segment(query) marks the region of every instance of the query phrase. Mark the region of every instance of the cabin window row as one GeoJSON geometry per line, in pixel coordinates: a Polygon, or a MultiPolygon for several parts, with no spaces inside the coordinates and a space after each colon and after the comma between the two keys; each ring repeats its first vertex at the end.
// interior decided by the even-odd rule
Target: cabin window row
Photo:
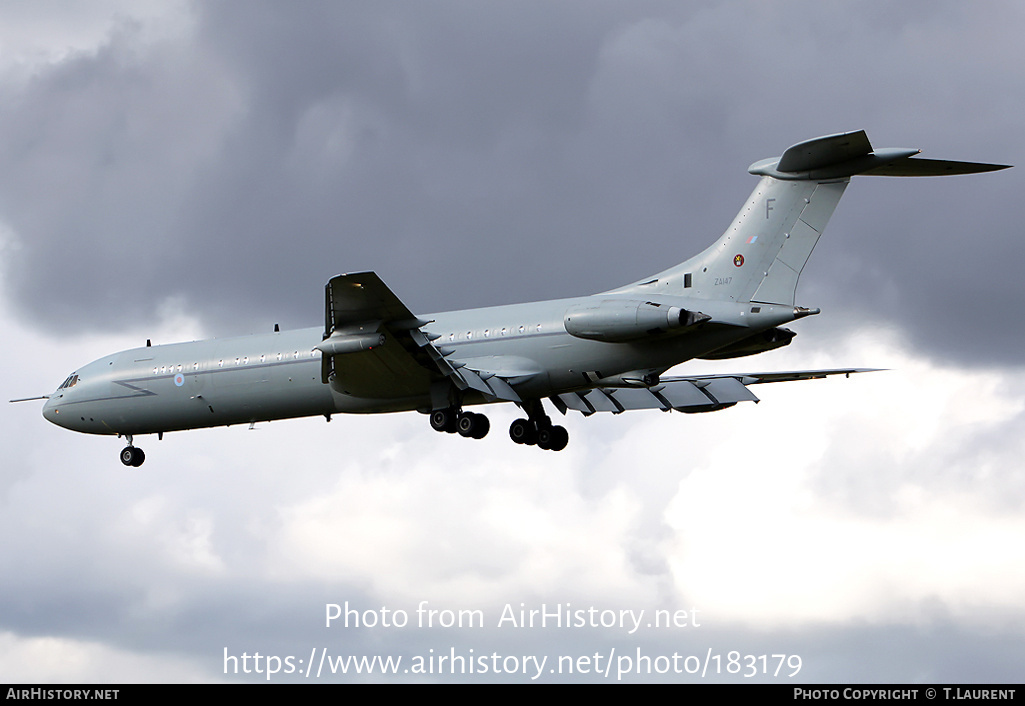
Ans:
{"type": "MultiPolygon", "coordinates": [[[[254,356],[240,356],[233,359],[217,359],[216,368],[243,366],[251,363],[266,363],[269,355],[263,354],[258,357],[254,356]]],[[[288,359],[315,358],[317,354],[316,349],[312,349],[308,352],[296,350],[290,352],[280,352],[276,354],[276,361],[280,362],[288,359]]],[[[155,375],[189,372],[188,366],[181,364],[173,365],[154,366],[151,372],[155,375]]],[[[200,366],[199,362],[194,362],[191,366],[191,372],[197,372],[200,366]]]]}
{"type": "MultiPolygon", "coordinates": [[[[543,326],[539,323],[532,327],[521,325],[518,327],[503,327],[499,329],[487,329],[472,331],[468,331],[464,334],[458,334],[458,339],[472,340],[482,338],[489,338],[493,336],[504,336],[516,334],[520,335],[525,334],[529,331],[541,333],[543,326]]],[[[454,342],[457,338],[457,333],[453,332],[448,335],[448,342],[454,342]]]]}

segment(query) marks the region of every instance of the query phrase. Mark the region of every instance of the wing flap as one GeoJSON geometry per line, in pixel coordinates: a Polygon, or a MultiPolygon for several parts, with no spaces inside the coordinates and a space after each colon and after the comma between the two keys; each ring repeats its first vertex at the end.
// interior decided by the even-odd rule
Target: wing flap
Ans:
{"type": "Polygon", "coordinates": [[[748,385],[802,380],[821,379],[831,376],[877,371],[877,369],[850,368],[838,369],[741,374],[732,374],[662,378],[658,385],[648,388],[626,387],[601,387],[560,394],[552,398],[558,407],[576,410],[587,416],[596,412],[611,412],[615,414],[624,411],[638,409],[661,409],[665,411],[700,412],[720,410],[745,401],[758,402],[759,398],[748,389],[748,385]]]}
{"type": "Polygon", "coordinates": [[[758,398],[750,392],[741,380],[733,377],[724,377],[709,380],[707,386],[703,387],[702,391],[710,396],[716,404],[725,405],[731,405],[743,401],[750,401],[757,402],[758,398]]]}
{"type": "Polygon", "coordinates": [[[587,393],[586,398],[596,412],[610,412],[618,414],[624,410],[616,404],[610,392],[601,388],[597,388],[587,393]]]}
{"type": "Polygon", "coordinates": [[[645,409],[666,409],[665,404],[659,397],[650,390],[645,388],[622,388],[611,391],[617,402],[621,405],[624,410],[645,409]]]}
{"type": "Polygon", "coordinates": [[[571,392],[558,395],[555,397],[562,402],[565,407],[578,411],[587,416],[596,412],[595,408],[587,401],[586,394],[577,392],[571,392]]]}
{"type": "Polygon", "coordinates": [[[506,400],[517,402],[521,401],[520,397],[509,383],[501,377],[496,375],[487,379],[486,383],[491,387],[492,393],[496,398],[506,400]]]}
{"type": "Polygon", "coordinates": [[[674,409],[707,406],[710,400],[700,389],[688,380],[666,383],[660,393],[674,409]]]}

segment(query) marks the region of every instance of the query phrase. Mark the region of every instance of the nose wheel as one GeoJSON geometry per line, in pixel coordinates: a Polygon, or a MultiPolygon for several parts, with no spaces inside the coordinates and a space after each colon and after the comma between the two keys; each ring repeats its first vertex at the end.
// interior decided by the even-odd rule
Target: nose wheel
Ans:
{"type": "Polygon", "coordinates": [[[145,459],[145,455],[142,449],[134,446],[127,446],[121,450],[120,457],[121,461],[125,466],[138,467],[142,465],[145,459]]]}
{"type": "Polygon", "coordinates": [[[145,454],[142,449],[133,445],[133,439],[131,435],[126,435],[128,445],[121,450],[120,457],[121,461],[125,466],[134,467],[138,467],[142,465],[145,460],[145,454]]]}

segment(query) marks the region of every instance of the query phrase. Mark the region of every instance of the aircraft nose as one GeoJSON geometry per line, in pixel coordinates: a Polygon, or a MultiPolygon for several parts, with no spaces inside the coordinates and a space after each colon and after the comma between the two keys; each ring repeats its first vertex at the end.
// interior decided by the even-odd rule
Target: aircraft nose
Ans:
{"type": "Polygon", "coordinates": [[[62,417],[60,413],[60,406],[56,400],[51,399],[46,402],[43,407],[42,412],[43,417],[48,421],[56,425],[63,427],[68,428],[67,416],[62,417]]]}
{"type": "Polygon", "coordinates": [[[58,424],[58,415],[56,412],[56,407],[50,399],[44,403],[42,410],[42,416],[48,421],[55,424],[58,424]]]}

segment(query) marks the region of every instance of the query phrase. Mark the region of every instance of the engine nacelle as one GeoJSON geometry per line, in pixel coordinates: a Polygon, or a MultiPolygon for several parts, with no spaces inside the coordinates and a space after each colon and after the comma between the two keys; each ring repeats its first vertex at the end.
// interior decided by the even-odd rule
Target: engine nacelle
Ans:
{"type": "Polygon", "coordinates": [[[330,356],[348,353],[353,353],[371,349],[383,345],[386,339],[385,334],[377,333],[343,334],[336,333],[319,343],[315,348],[330,356]]]}
{"type": "Polygon", "coordinates": [[[710,360],[716,360],[741,357],[752,355],[783,347],[790,344],[796,333],[788,329],[778,327],[763,331],[723,348],[706,355],[700,356],[701,359],[710,360]]]}
{"type": "Polygon", "coordinates": [[[684,329],[710,319],[708,315],[683,309],[679,307],[662,305],[656,303],[625,300],[603,300],[591,305],[580,305],[569,310],[564,317],[564,325],[568,333],[576,337],[607,342],[626,342],[684,329]]]}

